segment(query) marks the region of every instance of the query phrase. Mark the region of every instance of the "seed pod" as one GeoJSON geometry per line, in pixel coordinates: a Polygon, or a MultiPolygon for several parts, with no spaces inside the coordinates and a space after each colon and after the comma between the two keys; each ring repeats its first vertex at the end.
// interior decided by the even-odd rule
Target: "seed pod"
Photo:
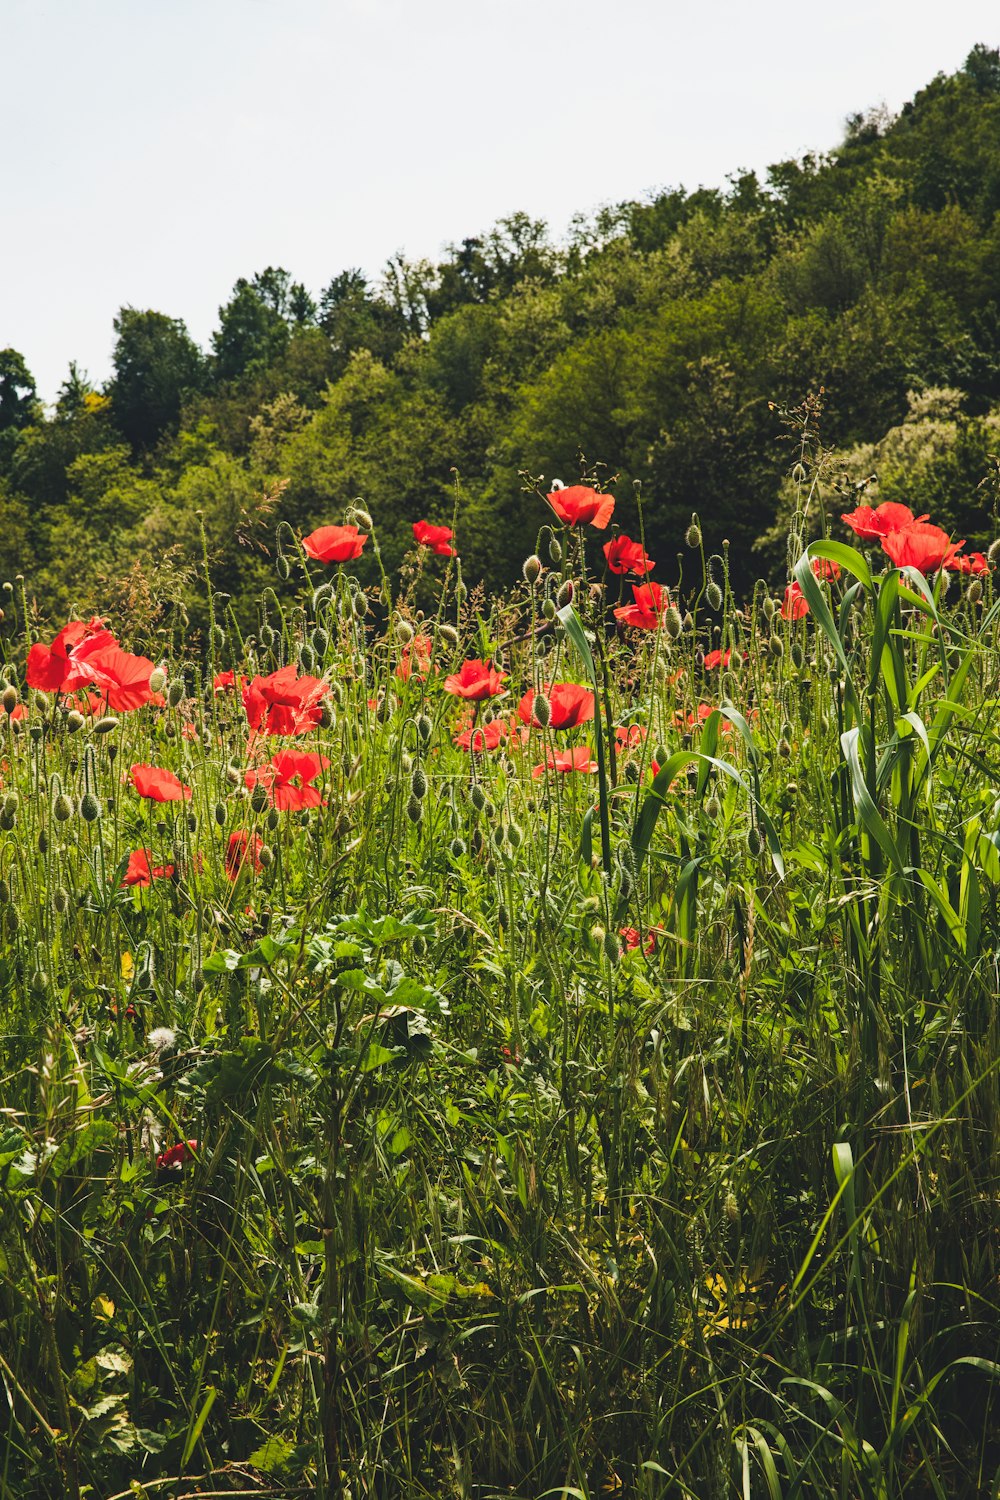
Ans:
{"type": "Polygon", "coordinates": [[[251,807],[254,812],[259,814],[264,812],[268,805],[269,800],[267,791],[265,787],[258,782],[252,789],[250,799],[251,807]]]}
{"type": "Polygon", "coordinates": [[[166,683],[166,677],[165,673],[161,667],[156,666],[150,674],[149,683],[149,688],[152,693],[157,694],[161,693],[166,683]]]}
{"type": "Polygon", "coordinates": [[[65,888],[60,886],[53,892],[53,906],[56,912],[60,915],[65,914],[68,909],[70,901],[69,893],[65,888]]]}
{"type": "Polygon", "coordinates": [[[116,730],[119,725],[119,719],[112,715],[106,715],[99,719],[93,726],[93,733],[101,735],[106,735],[116,730]]]}
{"type": "Polygon", "coordinates": [[[420,799],[411,795],[406,804],[406,815],[413,824],[419,824],[423,816],[423,805],[420,799]]]}
{"type": "MultiPolygon", "coordinates": [[[[38,742],[43,736],[44,731],[42,725],[34,723],[29,726],[28,731],[29,735],[33,741],[38,742]]],[[[21,721],[15,720],[12,722],[17,726],[21,721]]]]}
{"type": "Polygon", "coordinates": [[[170,707],[177,707],[184,700],[185,694],[185,686],[182,678],[178,677],[173,679],[170,683],[167,693],[167,702],[170,707]]]}
{"type": "Polygon", "coordinates": [[[664,627],[670,639],[677,639],[682,634],[683,622],[679,610],[674,606],[670,606],[667,610],[664,617],[664,627]]]}
{"type": "Polygon", "coordinates": [[[276,831],[280,824],[280,813],[273,807],[268,809],[265,819],[265,826],[268,831],[272,832],[276,831]]]}
{"type": "Polygon", "coordinates": [[[100,819],[102,812],[100,800],[93,792],[86,792],[80,802],[80,814],[84,821],[92,823],[100,819]]]}
{"type": "Polygon", "coordinates": [[[551,720],[551,702],[544,694],[539,693],[534,696],[532,708],[532,718],[541,728],[547,728],[551,720]]]}
{"type": "Polygon", "coordinates": [[[59,822],[66,822],[73,816],[74,806],[72,799],[64,793],[60,793],[53,801],[53,818],[59,822]]]}
{"type": "Polygon", "coordinates": [[[714,611],[718,611],[722,607],[723,599],[722,590],[714,580],[710,580],[706,587],[705,596],[708,607],[714,611]]]}
{"type": "Polygon", "coordinates": [[[411,779],[411,793],[414,798],[421,800],[427,795],[428,783],[426,774],[422,766],[418,763],[415,767],[411,779]]]}
{"type": "Polygon", "coordinates": [[[692,520],[686,532],[685,539],[689,548],[695,549],[701,547],[702,535],[698,519],[696,514],[692,514],[692,520]]]}
{"type": "Polygon", "coordinates": [[[521,845],[523,841],[523,832],[517,823],[512,821],[507,827],[506,833],[507,841],[512,850],[517,850],[521,845]]]}
{"type": "Polygon", "coordinates": [[[4,709],[8,714],[12,713],[18,702],[18,693],[16,687],[8,685],[4,690],[0,699],[4,709]]]}
{"type": "Polygon", "coordinates": [[[71,734],[76,733],[84,727],[85,721],[84,717],[79,711],[74,709],[69,712],[65,721],[67,730],[71,734]]]}
{"type": "Polygon", "coordinates": [[[416,721],[416,725],[417,735],[423,744],[428,744],[431,738],[433,728],[431,719],[425,714],[421,714],[416,721]]]}

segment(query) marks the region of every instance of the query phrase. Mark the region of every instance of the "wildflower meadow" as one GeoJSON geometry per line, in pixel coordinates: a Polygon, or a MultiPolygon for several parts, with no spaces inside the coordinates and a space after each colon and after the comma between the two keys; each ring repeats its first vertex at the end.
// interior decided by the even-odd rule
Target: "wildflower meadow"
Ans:
{"type": "Polygon", "coordinates": [[[273,575],[249,623],[201,570],[206,629],[194,640],[178,608],[142,639],[101,615],[37,625],[28,577],[3,583],[0,785],[0,1500],[231,1495],[361,1497],[849,1500],[1000,1495],[1000,610],[991,559],[899,502],[824,510],[800,465],[784,588],[735,595],[728,546],[708,555],[697,516],[680,536],[624,535],[599,480],[529,488],[539,530],[517,587],[492,595],[463,578],[461,515],[417,521],[401,570],[384,570],[376,515],[357,502],[304,537],[279,523],[273,575]],[[351,572],[374,559],[374,584],[351,572]]]}

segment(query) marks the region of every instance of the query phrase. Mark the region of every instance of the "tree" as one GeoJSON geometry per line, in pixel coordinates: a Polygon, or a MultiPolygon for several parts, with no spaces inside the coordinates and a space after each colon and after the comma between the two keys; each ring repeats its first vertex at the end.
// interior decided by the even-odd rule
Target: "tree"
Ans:
{"type": "Polygon", "coordinates": [[[290,274],[282,268],[269,267],[249,280],[241,278],[237,281],[230,301],[219,310],[220,325],[212,340],[218,378],[222,380],[235,380],[247,373],[265,368],[285,351],[293,330],[314,323],[316,316],[316,305],[302,284],[292,281],[290,274]]]}
{"type": "Polygon", "coordinates": [[[10,347],[0,351],[0,459],[16,433],[33,421],[38,413],[38,406],[35,382],[21,354],[10,347]]]}
{"type": "Polygon", "coordinates": [[[140,311],[127,306],[121,310],[113,323],[117,337],[113,358],[115,375],[110,388],[114,418],[119,429],[136,452],[149,452],[167,431],[176,427],[184,399],[203,385],[204,358],[181,321],[152,310],[140,311]]]}

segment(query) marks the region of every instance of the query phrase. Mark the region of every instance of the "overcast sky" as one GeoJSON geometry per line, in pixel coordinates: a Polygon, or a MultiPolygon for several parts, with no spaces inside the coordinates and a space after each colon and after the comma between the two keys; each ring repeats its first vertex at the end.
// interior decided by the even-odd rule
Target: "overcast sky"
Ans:
{"type": "Polygon", "coordinates": [[[837,144],[847,114],[883,103],[895,110],[935,73],[958,68],[975,42],[1000,43],[998,0],[836,0],[828,7],[753,4],[748,0],[211,0],[0,0],[0,344],[22,351],[45,399],[52,399],[73,357],[99,382],[109,375],[115,311],[124,303],[181,317],[204,346],[237,277],[282,264],[317,294],[339,270],[356,264],[374,276],[392,252],[428,258],[516,209],[544,218],[561,235],[573,213],[668,186],[723,185],[728,174],[837,144]]]}

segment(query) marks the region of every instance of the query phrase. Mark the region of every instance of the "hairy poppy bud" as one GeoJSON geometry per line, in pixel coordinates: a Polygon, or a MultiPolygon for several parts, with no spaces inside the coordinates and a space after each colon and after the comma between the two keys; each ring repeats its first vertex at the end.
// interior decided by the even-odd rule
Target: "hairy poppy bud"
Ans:
{"type": "Polygon", "coordinates": [[[458,632],[453,626],[446,624],[439,625],[439,632],[441,639],[451,646],[457,646],[459,642],[459,636],[458,632]]]}
{"type": "Polygon", "coordinates": [[[752,857],[759,857],[763,850],[764,844],[763,839],[756,825],[751,825],[747,835],[747,847],[752,857]]]}
{"type": "Polygon", "coordinates": [[[267,813],[265,819],[265,826],[269,831],[274,832],[279,827],[280,821],[280,816],[278,812],[275,808],[270,808],[267,813]]]}
{"type": "Polygon", "coordinates": [[[517,850],[521,845],[523,841],[523,834],[521,829],[516,822],[512,822],[507,826],[506,833],[507,841],[512,850],[517,850]]]}
{"type": "Polygon", "coordinates": [[[69,733],[76,733],[84,727],[85,721],[84,716],[79,711],[74,709],[69,712],[66,719],[66,728],[69,733]]]}
{"type": "Polygon", "coordinates": [[[780,636],[771,636],[768,648],[770,653],[776,660],[780,660],[783,656],[784,652],[784,643],[780,636]]]}
{"type": "Polygon", "coordinates": [[[314,651],[321,657],[325,654],[329,646],[330,640],[329,633],[325,628],[317,626],[313,631],[311,637],[311,641],[314,651]]]}
{"type": "Polygon", "coordinates": [[[549,557],[552,563],[557,564],[562,561],[563,553],[562,545],[556,537],[551,537],[548,549],[549,557]]]}
{"type": "Polygon", "coordinates": [[[547,597],[543,602],[542,609],[543,616],[550,621],[554,619],[556,614],[556,608],[555,603],[552,599],[547,597]]]}
{"type": "Polygon", "coordinates": [[[153,670],[150,675],[149,682],[149,688],[152,693],[161,693],[166,683],[166,677],[165,673],[161,667],[157,666],[153,670]]]}
{"type": "Polygon", "coordinates": [[[534,696],[532,708],[532,718],[540,727],[545,728],[551,723],[551,705],[549,699],[543,694],[539,693],[534,696]]]}
{"type": "Polygon", "coordinates": [[[427,795],[428,787],[428,783],[426,774],[422,766],[418,763],[414,769],[411,780],[411,792],[413,797],[422,800],[427,795]]]}
{"type": "Polygon", "coordinates": [[[481,812],[486,807],[486,795],[478,783],[472,786],[470,794],[470,799],[475,810],[481,812]]]}
{"type": "Polygon", "coordinates": [[[691,523],[687,529],[685,539],[688,546],[693,549],[700,547],[702,540],[702,534],[696,513],[692,515],[691,523]]]}
{"type": "Polygon", "coordinates": [[[532,588],[536,584],[540,576],[542,569],[541,559],[535,554],[531,554],[524,562],[522,566],[522,572],[525,580],[532,588]]]}
{"type": "Polygon", "coordinates": [[[47,854],[49,847],[49,841],[47,832],[44,827],[39,830],[37,841],[38,852],[44,855],[47,854]]]}
{"type": "Polygon", "coordinates": [[[63,887],[58,887],[53,894],[53,906],[56,912],[61,915],[65,913],[68,909],[70,900],[68,891],[63,887]]]}
{"type": "Polygon", "coordinates": [[[763,599],[761,606],[761,610],[766,621],[769,621],[773,617],[776,607],[774,599],[770,595],[766,595],[763,599]]]}
{"type": "Polygon", "coordinates": [[[265,787],[258,783],[252,788],[250,800],[251,807],[254,812],[259,814],[264,812],[268,805],[268,796],[265,787]]]}
{"type": "Polygon", "coordinates": [[[107,715],[97,720],[93,727],[94,734],[106,735],[116,730],[120,724],[118,718],[113,715],[107,715]]]}
{"type": "Polygon", "coordinates": [[[778,754],[781,758],[786,759],[790,758],[792,751],[791,743],[786,738],[782,737],[778,742],[777,749],[778,754]]]}
{"type": "Polygon", "coordinates": [[[424,745],[428,744],[431,738],[433,726],[430,718],[425,714],[421,714],[416,721],[416,730],[419,738],[424,745]]]}
{"type": "Polygon", "coordinates": [[[603,941],[604,952],[609,964],[613,967],[617,966],[621,958],[621,946],[618,936],[611,931],[605,933],[603,941]]]}
{"type": "Polygon", "coordinates": [[[456,599],[460,605],[465,602],[468,595],[468,591],[466,585],[460,580],[456,583],[455,594],[456,599]]]}
{"type": "Polygon", "coordinates": [[[966,598],[969,603],[976,604],[982,599],[982,585],[979,579],[974,578],[969,583],[966,590],[966,598]]]}
{"type": "Polygon", "coordinates": [[[215,821],[219,827],[225,827],[227,820],[227,809],[224,803],[220,802],[215,805],[214,813],[215,821]]]}
{"type": "Polygon", "coordinates": [[[413,640],[414,634],[413,628],[409,621],[402,619],[398,619],[395,625],[395,634],[398,641],[403,645],[409,644],[413,640]]]}
{"type": "Polygon", "coordinates": [[[804,652],[800,643],[796,641],[792,646],[790,654],[792,662],[796,669],[801,669],[804,664],[804,652]]]}
{"type": "Polygon", "coordinates": [[[456,860],[461,858],[467,853],[467,847],[463,839],[456,837],[451,841],[450,848],[450,855],[456,860]]]}
{"type": "Polygon", "coordinates": [[[370,531],[373,526],[373,521],[371,516],[367,509],[358,504],[354,504],[349,508],[348,515],[348,520],[349,524],[356,524],[363,529],[370,531]]]}
{"type": "Polygon", "coordinates": [[[86,792],[80,801],[80,813],[83,820],[89,823],[99,820],[102,812],[100,800],[93,792],[86,792]]]}
{"type": "Polygon", "coordinates": [[[712,821],[716,821],[720,814],[721,810],[721,806],[719,800],[715,795],[711,795],[706,800],[704,804],[704,810],[708,818],[712,821]]]}
{"type": "Polygon", "coordinates": [[[0,879],[0,905],[6,905],[11,900],[11,889],[9,883],[6,879],[0,879]]]}
{"type": "Polygon", "coordinates": [[[724,1211],[726,1219],[731,1223],[735,1224],[739,1221],[740,1213],[738,1202],[735,1194],[731,1190],[726,1193],[724,1204],[724,1211]]]}
{"type": "Polygon", "coordinates": [[[274,854],[272,849],[267,845],[262,845],[257,852],[257,858],[263,870],[270,868],[274,860],[274,854]]]}
{"type": "Polygon", "coordinates": [[[4,796],[3,807],[3,811],[11,817],[15,816],[19,809],[20,803],[20,798],[19,794],[15,789],[4,796]]]}
{"type": "Polygon", "coordinates": [[[320,704],[320,726],[325,729],[329,729],[335,726],[335,716],[333,708],[328,697],[324,697],[320,704]]]}
{"type": "Polygon", "coordinates": [[[502,903],[498,908],[497,915],[498,926],[502,931],[506,931],[509,927],[510,923],[510,916],[507,907],[502,903]]]}
{"type": "Polygon", "coordinates": [[[8,714],[12,713],[18,702],[18,693],[16,687],[9,685],[4,689],[1,700],[3,707],[8,714]]]}
{"type": "Polygon", "coordinates": [[[710,580],[706,588],[706,601],[710,609],[714,611],[721,609],[723,601],[723,597],[722,590],[714,580],[710,580]]]}
{"type": "Polygon", "coordinates": [[[356,618],[360,619],[364,619],[369,612],[369,602],[366,595],[360,592],[354,596],[353,605],[353,611],[356,618]]]}
{"type": "Polygon", "coordinates": [[[572,580],[565,580],[559,588],[556,598],[556,603],[559,608],[563,608],[572,602],[574,595],[574,584],[572,580]]]}
{"type": "Polygon", "coordinates": [[[73,816],[74,806],[72,799],[61,792],[53,801],[53,815],[56,821],[61,822],[67,821],[73,816]]]}
{"type": "Polygon", "coordinates": [[[674,606],[670,606],[664,616],[664,626],[668,635],[672,639],[678,639],[683,629],[683,622],[679,610],[674,606]]]}
{"type": "Polygon", "coordinates": [[[419,824],[423,816],[423,805],[420,799],[415,796],[411,795],[406,804],[406,814],[410,821],[415,824],[419,824]]]}
{"type": "Polygon", "coordinates": [[[174,679],[170,682],[167,694],[167,702],[170,707],[177,707],[184,700],[185,694],[185,688],[183,679],[178,677],[174,679]]]}

